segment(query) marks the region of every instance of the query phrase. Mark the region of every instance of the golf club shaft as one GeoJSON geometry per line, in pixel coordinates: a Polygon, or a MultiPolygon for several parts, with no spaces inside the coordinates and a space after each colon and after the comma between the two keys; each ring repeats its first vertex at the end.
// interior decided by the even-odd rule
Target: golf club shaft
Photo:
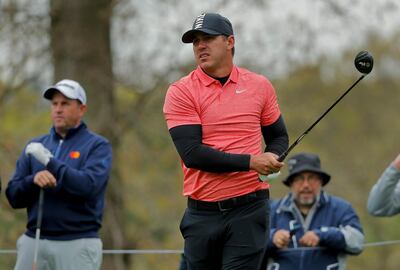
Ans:
{"type": "Polygon", "coordinates": [[[330,110],[354,88],[365,76],[365,74],[364,74],[356,81],[332,104],[316,121],[304,132],[297,138],[295,142],[291,144],[289,148],[283,153],[279,156],[278,161],[282,162],[287,156],[290,152],[314,127],[315,126],[324,118],[326,114],[328,114],[330,110]]]}
{"type": "Polygon", "coordinates": [[[33,261],[32,270],[36,270],[37,260],[39,248],[40,232],[42,219],[43,211],[44,191],[42,187],[40,190],[39,198],[38,209],[37,223],[35,237],[34,257],[33,261]]]}

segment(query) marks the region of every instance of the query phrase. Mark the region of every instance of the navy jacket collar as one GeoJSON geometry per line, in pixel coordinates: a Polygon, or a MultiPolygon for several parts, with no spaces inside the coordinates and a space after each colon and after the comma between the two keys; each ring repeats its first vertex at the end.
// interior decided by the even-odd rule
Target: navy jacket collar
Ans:
{"type": "MultiPolygon", "coordinates": [[[[69,138],[75,134],[82,130],[87,129],[87,128],[86,124],[82,121],[77,127],[69,129],[64,139],[68,139],[69,138]]],[[[51,134],[53,138],[59,139],[63,139],[62,138],[55,130],[54,125],[50,130],[50,134],[51,134]]]]}

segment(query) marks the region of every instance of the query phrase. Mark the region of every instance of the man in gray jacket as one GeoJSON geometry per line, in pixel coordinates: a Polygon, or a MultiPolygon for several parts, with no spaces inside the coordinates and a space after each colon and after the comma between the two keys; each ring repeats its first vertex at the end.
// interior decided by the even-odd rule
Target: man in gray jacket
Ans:
{"type": "Polygon", "coordinates": [[[391,163],[385,170],[375,185],[374,185],[369,194],[367,207],[370,214],[376,216],[392,216],[396,214],[400,213],[400,153],[391,163]]]}

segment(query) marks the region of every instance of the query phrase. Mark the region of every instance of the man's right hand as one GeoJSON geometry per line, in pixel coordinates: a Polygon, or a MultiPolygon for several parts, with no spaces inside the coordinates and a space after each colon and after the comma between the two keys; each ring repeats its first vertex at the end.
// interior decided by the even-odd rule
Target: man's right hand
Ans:
{"type": "Polygon", "coordinates": [[[399,171],[400,169],[400,153],[395,159],[393,162],[393,164],[399,171]]]}
{"type": "Polygon", "coordinates": [[[250,169],[253,170],[257,171],[259,174],[266,175],[278,172],[284,164],[284,163],[277,160],[279,156],[273,153],[269,152],[267,152],[257,155],[252,155],[250,158],[250,169]]]}
{"type": "Polygon", "coordinates": [[[273,242],[276,247],[280,249],[285,248],[287,248],[290,242],[290,235],[289,231],[281,229],[281,230],[276,231],[273,237],[273,242]]]}
{"type": "Polygon", "coordinates": [[[56,179],[55,178],[49,171],[45,170],[44,170],[37,173],[36,174],[33,181],[34,183],[35,184],[42,188],[51,187],[55,187],[57,183],[56,179]]]}

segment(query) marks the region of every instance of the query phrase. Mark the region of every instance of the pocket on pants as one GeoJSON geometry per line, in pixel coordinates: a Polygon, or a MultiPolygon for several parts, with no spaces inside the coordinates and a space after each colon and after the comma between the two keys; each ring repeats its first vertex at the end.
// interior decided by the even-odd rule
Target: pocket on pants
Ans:
{"type": "Polygon", "coordinates": [[[21,246],[22,239],[23,235],[22,235],[17,239],[16,243],[16,247],[18,251],[19,250],[21,246]]]}
{"type": "Polygon", "coordinates": [[[182,236],[184,237],[184,231],[186,227],[187,229],[187,222],[185,222],[186,220],[185,218],[187,214],[188,209],[186,209],[181,219],[179,227],[180,231],[182,236]]]}
{"type": "Polygon", "coordinates": [[[19,251],[23,248],[25,247],[26,250],[31,250],[29,249],[33,248],[35,239],[29,237],[24,234],[23,234],[17,239],[16,244],[17,251],[19,251]]]}
{"type": "Polygon", "coordinates": [[[97,264],[101,261],[102,255],[102,243],[100,239],[82,239],[83,243],[82,252],[81,252],[83,260],[86,261],[91,264],[97,264]]]}

